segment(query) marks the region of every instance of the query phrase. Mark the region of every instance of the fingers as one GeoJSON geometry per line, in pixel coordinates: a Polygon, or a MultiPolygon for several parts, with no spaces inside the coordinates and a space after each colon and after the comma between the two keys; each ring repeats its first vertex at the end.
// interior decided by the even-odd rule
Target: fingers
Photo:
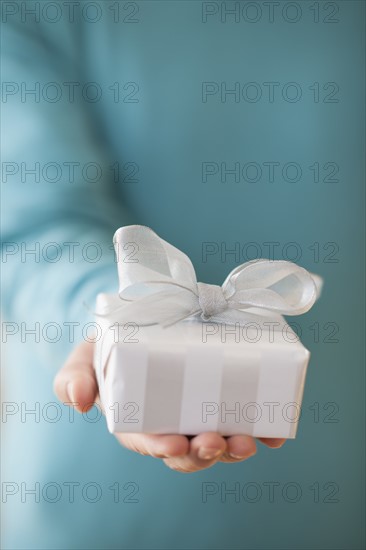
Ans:
{"type": "Polygon", "coordinates": [[[282,447],[286,441],[286,439],[270,438],[258,438],[259,440],[260,441],[267,446],[273,449],[276,449],[282,447]]]}
{"type": "Polygon", "coordinates": [[[73,403],[76,409],[80,412],[85,412],[91,408],[96,400],[97,392],[97,384],[93,367],[93,344],[89,342],[84,342],[74,349],[55,378],[54,383],[54,392],[60,400],[65,403],[73,403]]]}
{"type": "Polygon", "coordinates": [[[184,473],[193,473],[210,467],[216,463],[226,450],[227,446],[226,440],[217,433],[207,432],[208,433],[203,433],[191,439],[189,451],[185,456],[173,458],[164,459],[165,464],[170,468],[176,471],[184,473]]]}
{"type": "Polygon", "coordinates": [[[157,458],[165,458],[180,457],[186,455],[189,451],[189,441],[187,437],[182,435],[163,435],[141,434],[124,434],[120,433],[115,435],[119,442],[129,450],[157,458]]]}
{"type": "Polygon", "coordinates": [[[231,462],[229,463],[239,462],[247,459],[256,454],[256,443],[254,438],[250,436],[246,435],[236,435],[227,438],[227,449],[220,459],[221,462],[231,462]]]}
{"type": "MultiPolygon", "coordinates": [[[[210,467],[218,462],[234,463],[246,460],[256,454],[256,442],[253,437],[245,435],[238,435],[225,438],[214,432],[206,432],[190,439],[182,435],[123,434],[115,434],[121,444],[130,450],[141,454],[163,459],[165,464],[170,468],[181,473],[193,473],[210,467]]],[[[273,448],[277,448],[283,445],[285,439],[276,439],[262,438],[264,444],[273,448]]]]}
{"type": "MultiPolygon", "coordinates": [[[[226,439],[216,433],[203,433],[191,439],[189,452],[186,456],[164,459],[165,464],[173,470],[183,473],[193,473],[210,467],[218,462],[233,463],[244,461],[256,454],[256,442],[253,437],[246,435],[237,435],[229,437],[226,439]]],[[[279,448],[285,443],[286,439],[260,438],[260,441],[271,448],[279,448]]]]}

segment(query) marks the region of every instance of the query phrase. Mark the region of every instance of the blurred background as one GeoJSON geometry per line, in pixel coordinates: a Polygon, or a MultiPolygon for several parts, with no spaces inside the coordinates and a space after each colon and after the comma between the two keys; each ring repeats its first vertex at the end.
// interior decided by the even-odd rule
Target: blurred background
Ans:
{"type": "Polygon", "coordinates": [[[344,549],[364,549],[364,229],[365,3],[343,0],[335,2],[200,2],[196,1],[2,2],[2,334],[2,454],[3,548],[10,549],[172,549],[344,549]],[[234,266],[257,257],[290,260],[325,278],[322,298],[308,314],[291,320],[311,354],[298,437],[276,452],[258,444],[258,454],[247,462],[231,465],[220,464],[198,474],[184,475],[168,470],[160,460],[139,456],[120,447],[95,410],[82,417],[58,402],[52,391],[53,378],[75,344],[89,337],[96,293],[117,290],[117,273],[111,241],[117,227],[133,223],[147,225],[191,257],[199,280],[220,285],[234,266]],[[204,498],[209,483],[214,494],[204,498]]]}

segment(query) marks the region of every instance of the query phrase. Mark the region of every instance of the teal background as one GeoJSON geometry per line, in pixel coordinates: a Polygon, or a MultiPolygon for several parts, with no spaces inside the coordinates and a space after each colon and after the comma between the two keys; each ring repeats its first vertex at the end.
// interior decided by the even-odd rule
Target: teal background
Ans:
{"type": "MultiPolygon", "coordinates": [[[[2,18],[3,82],[29,86],[56,82],[64,92],[59,102],[18,94],[3,96],[3,162],[26,163],[98,162],[104,174],[96,184],[82,179],[79,169],[73,183],[65,171],[55,183],[19,173],[2,179],[2,241],[43,248],[52,242],[61,243],[63,256],[56,262],[17,253],[2,258],[3,321],[17,324],[86,322],[92,319],[82,303],[93,305],[96,292],[116,290],[116,269],[110,247],[115,229],[132,222],[147,225],[190,256],[201,281],[220,284],[239,258],[215,254],[203,261],[202,243],[217,243],[219,249],[256,242],[265,257],[266,242],[277,242],[275,258],[284,260],[283,247],[294,241],[301,249],[300,265],[324,277],[324,293],[310,313],[296,319],[302,330],[302,341],[312,352],[298,437],[276,452],[258,445],[258,454],[247,462],[229,466],[224,464],[191,476],[169,471],[160,460],[138,456],[119,447],[102,421],[92,424],[77,416],[72,424],[65,413],[57,424],[15,414],[3,423],[3,482],[36,484],[95,481],[103,488],[102,500],[92,505],[77,493],[73,503],[64,496],[56,503],[13,495],[3,505],[3,548],[206,549],[364,549],[364,238],[364,187],[365,3],[356,1],[318,2],[320,21],[315,23],[310,1],[298,2],[302,13],[298,23],[287,22],[281,14],[286,3],[280,2],[272,23],[261,1],[262,17],[255,23],[230,18],[220,21],[221,2],[211,4],[220,11],[202,23],[202,2],[135,2],[137,23],[122,21],[132,10],[121,1],[120,21],[114,24],[109,2],[98,2],[103,15],[95,24],[76,14],[73,24],[64,15],[55,24],[41,16],[39,21],[19,13],[2,18]],[[222,184],[217,175],[202,183],[202,163],[269,162],[296,162],[302,167],[302,179],[291,184],[278,174],[272,184],[265,175],[257,183],[235,182],[231,176],[222,184]],[[215,95],[202,102],[201,82],[258,83],[263,89],[263,98],[256,103],[215,95]],[[219,493],[202,503],[202,482],[228,485],[253,483],[264,492],[255,503],[229,496],[222,503],[219,493]],[[68,102],[63,82],[96,82],[103,94],[94,104],[77,94],[74,102],[68,102]],[[110,486],[117,481],[122,485],[130,481],[139,484],[138,503],[114,502],[110,486]],[[110,164],[137,163],[137,182],[113,182],[110,164]],[[122,89],[127,82],[138,83],[137,103],[114,102],[110,86],[119,81],[123,99],[132,88],[122,89]],[[320,172],[320,182],[315,183],[309,165],[336,162],[339,182],[322,181],[329,170],[320,172]],[[296,82],[303,92],[299,102],[284,101],[279,90],[287,82],[296,82]],[[97,242],[104,252],[98,262],[85,261],[80,252],[84,243],[97,242]],[[297,503],[282,495],[284,484],[291,482],[302,490],[297,503]],[[328,82],[338,83],[337,102],[324,102],[328,82]],[[264,82],[280,82],[273,102],[266,100],[264,82]],[[66,242],[80,242],[74,263],[68,260],[66,242]],[[271,503],[264,482],[280,483],[271,503]],[[320,82],[320,99],[317,103],[309,86],[320,82]],[[314,496],[314,483],[319,484],[319,503],[314,496]],[[314,243],[319,243],[320,257],[314,257],[314,243]],[[314,323],[319,323],[319,338],[314,336],[314,323]],[[323,22],[328,15],[339,22],[323,22]]],[[[3,400],[10,402],[42,405],[55,401],[51,381],[72,347],[65,329],[59,342],[52,344],[28,335],[23,343],[20,331],[3,346],[3,400]]],[[[79,326],[74,341],[82,337],[79,326]]]]}

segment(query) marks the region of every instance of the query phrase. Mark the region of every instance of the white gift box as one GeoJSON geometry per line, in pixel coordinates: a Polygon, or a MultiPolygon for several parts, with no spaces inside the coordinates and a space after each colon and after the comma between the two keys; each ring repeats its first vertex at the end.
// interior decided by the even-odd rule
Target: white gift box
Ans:
{"type": "Polygon", "coordinates": [[[240,265],[229,274],[222,287],[197,282],[194,268],[186,255],[156,235],[151,229],[140,226],[128,226],[118,230],[114,238],[120,286],[118,295],[99,294],[97,301],[96,319],[100,329],[96,344],[94,365],[109,431],[114,432],[139,432],[161,434],[176,433],[192,435],[213,430],[223,435],[244,434],[260,437],[295,438],[300,414],[305,377],[310,354],[281,315],[300,315],[310,309],[320,294],[321,279],[290,262],[259,260],[240,265]]]}
{"type": "MultiPolygon", "coordinates": [[[[114,324],[109,318],[97,318],[100,330],[95,356],[95,367],[109,432],[177,433],[191,435],[214,430],[224,435],[245,434],[261,437],[295,438],[300,413],[305,377],[310,354],[283,318],[270,316],[248,321],[248,323],[232,325],[191,320],[182,321],[167,328],[158,325],[141,327],[133,322],[114,324]]],[[[104,311],[111,301],[111,296],[99,294],[96,311],[104,311]]]]}

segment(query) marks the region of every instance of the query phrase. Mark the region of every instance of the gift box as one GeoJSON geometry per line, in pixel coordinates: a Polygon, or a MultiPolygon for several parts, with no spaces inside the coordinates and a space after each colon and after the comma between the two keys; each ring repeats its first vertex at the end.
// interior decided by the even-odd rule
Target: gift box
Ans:
{"type": "Polygon", "coordinates": [[[119,295],[100,294],[97,299],[96,320],[99,326],[94,362],[101,400],[110,432],[139,432],[161,434],[176,433],[193,435],[208,431],[218,432],[223,435],[246,434],[257,437],[294,438],[300,417],[305,378],[310,354],[282,315],[298,315],[310,309],[320,293],[321,279],[290,262],[261,260],[243,264],[231,272],[222,286],[197,283],[194,269],[188,257],[155,234],[151,229],[140,226],[128,226],[117,231],[114,238],[120,285],[119,295]]]}

